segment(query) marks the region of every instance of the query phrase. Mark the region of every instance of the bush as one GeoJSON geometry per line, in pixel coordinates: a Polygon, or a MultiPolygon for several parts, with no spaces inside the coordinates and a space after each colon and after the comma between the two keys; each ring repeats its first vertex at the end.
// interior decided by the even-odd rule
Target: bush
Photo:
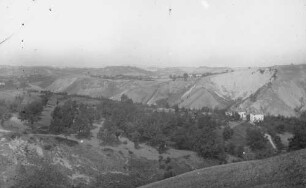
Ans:
{"type": "Polygon", "coordinates": [[[161,169],[165,169],[165,165],[163,164],[162,164],[158,167],[161,169]]]}
{"type": "Polygon", "coordinates": [[[166,171],[164,174],[163,178],[165,179],[175,176],[175,173],[172,171],[166,171]]]}
{"type": "Polygon", "coordinates": [[[52,145],[45,145],[43,146],[44,150],[51,150],[53,148],[52,145]]]}
{"type": "Polygon", "coordinates": [[[237,156],[241,158],[243,158],[244,147],[242,146],[238,146],[235,151],[236,155],[237,156]]]}
{"type": "Polygon", "coordinates": [[[171,162],[171,158],[169,157],[167,157],[165,161],[166,165],[167,164],[171,162]]]}

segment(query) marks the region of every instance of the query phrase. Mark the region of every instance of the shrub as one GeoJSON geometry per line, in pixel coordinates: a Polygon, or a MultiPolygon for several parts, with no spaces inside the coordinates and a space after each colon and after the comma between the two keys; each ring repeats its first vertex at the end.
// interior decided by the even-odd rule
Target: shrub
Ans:
{"type": "Polygon", "coordinates": [[[169,157],[167,157],[165,161],[166,165],[167,164],[171,162],[171,158],[169,157]]]}

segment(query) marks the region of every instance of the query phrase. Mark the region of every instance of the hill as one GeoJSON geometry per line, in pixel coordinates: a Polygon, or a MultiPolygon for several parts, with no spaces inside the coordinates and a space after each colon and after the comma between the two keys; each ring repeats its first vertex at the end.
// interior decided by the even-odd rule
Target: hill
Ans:
{"type": "Polygon", "coordinates": [[[176,67],[158,68],[150,68],[149,70],[156,72],[154,73],[160,76],[179,75],[183,75],[184,73],[193,74],[197,74],[212,73],[216,73],[229,72],[234,70],[228,67],[213,67],[201,66],[199,67],[176,67]]]}
{"type": "Polygon", "coordinates": [[[98,75],[114,76],[119,75],[139,76],[152,76],[153,74],[153,72],[136,67],[130,66],[108,66],[104,68],[92,69],[89,70],[91,74],[98,75]]]}
{"type": "Polygon", "coordinates": [[[242,188],[244,187],[255,188],[261,188],[265,187],[274,188],[295,188],[293,187],[301,188],[306,186],[306,149],[262,160],[242,162],[201,169],[190,172],[171,178],[144,186],[143,188],[201,188],[209,187],[210,188],[229,187],[242,188]]]}
{"type": "MultiPolygon", "coordinates": [[[[92,188],[99,187],[103,188],[128,187],[135,187],[163,179],[166,169],[163,165],[168,164],[176,174],[181,174],[190,170],[219,164],[214,160],[205,160],[199,157],[193,151],[171,149],[164,154],[160,154],[156,149],[145,144],[140,144],[139,148],[135,150],[134,143],[122,137],[122,143],[113,146],[105,145],[101,145],[96,136],[97,130],[93,130],[93,138],[81,140],[72,136],[66,137],[62,135],[42,134],[33,134],[35,133],[22,134],[5,130],[0,128],[0,148],[1,152],[0,159],[0,170],[2,175],[0,178],[0,188],[17,188],[42,187],[51,188],[74,187],[92,188]]],[[[19,121],[19,125],[15,124],[20,128],[23,123],[19,121]]],[[[97,128],[102,125],[96,124],[97,128]]]]}
{"type": "Polygon", "coordinates": [[[181,107],[198,109],[204,107],[204,106],[212,108],[225,108],[232,104],[236,99],[244,99],[250,96],[250,95],[270,81],[273,71],[268,71],[262,74],[258,69],[245,69],[233,72],[220,73],[213,75],[196,79],[194,78],[190,78],[184,81],[183,79],[176,79],[175,81],[168,79],[156,79],[151,81],[133,80],[123,79],[125,80],[115,80],[99,78],[93,78],[83,75],[71,76],[60,78],[50,85],[47,89],[58,92],[66,92],[70,94],[81,94],[95,96],[102,96],[114,99],[120,99],[121,94],[125,94],[134,101],[149,104],[154,104],[159,100],[164,99],[171,105],[177,104],[181,107]]]}
{"type": "Polygon", "coordinates": [[[289,65],[285,66],[278,66],[274,67],[276,71],[274,76],[275,78],[272,82],[268,83],[253,94],[253,96],[241,103],[238,108],[244,109],[250,111],[254,111],[263,113],[268,114],[277,115],[279,114],[287,116],[294,116],[305,110],[306,110],[305,102],[306,98],[306,65],[289,65]]]}
{"type": "Polygon", "coordinates": [[[156,104],[161,100],[168,103],[170,106],[175,105],[186,108],[197,109],[204,107],[224,109],[230,108],[236,111],[243,111],[266,114],[290,116],[298,116],[302,111],[306,110],[305,102],[306,98],[306,65],[288,65],[286,66],[277,66],[265,68],[238,68],[232,69],[224,67],[200,67],[196,68],[184,67],[145,69],[130,66],[108,67],[96,69],[92,68],[64,68],[40,67],[12,67],[8,66],[0,68],[0,75],[4,80],[8,77],[19,76],[19,81],[28,83],[32,89],[39,88],[49,90],[56,92],[66,92],[69,94],[75,94],[86,95],[97,97],[101,96],[116,100],[119,100],[122,94],[125,94],[135,102],[146,104],[156,104]],[[182,76],[185,73],[210,73],[195,77],[169,79],[170,75],[182,76]]]}

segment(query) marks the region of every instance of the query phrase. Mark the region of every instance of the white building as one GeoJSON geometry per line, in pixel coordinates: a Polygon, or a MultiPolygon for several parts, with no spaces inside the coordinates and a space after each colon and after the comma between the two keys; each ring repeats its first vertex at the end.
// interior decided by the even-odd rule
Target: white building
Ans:
{"type": "Polygon", "coordinates": [[[227,111],[226,110],[225,115],[229,117],[233,116],[233,112],[229,111],[227,111]]]}
{"type": "Polygon", "coordinates": [[[240,117],[240,119],[245,120],[247,119],[247,113],[245,112],[238,112],[238,113],[240,117]]]}
{"type": "Polygon", "coordinates": [[[252,114],[251,112],[250,117],[250,123],[252,123],[259,122],[264,120],[264,115],[262,114],[252,114]]]}
{"type": "Polygon", "coordinates": [[[175,109],[171,108],[158,108],[157,107],[156,112],[161,112],[170,113],[174,113],[175,111],[175,109]]]}

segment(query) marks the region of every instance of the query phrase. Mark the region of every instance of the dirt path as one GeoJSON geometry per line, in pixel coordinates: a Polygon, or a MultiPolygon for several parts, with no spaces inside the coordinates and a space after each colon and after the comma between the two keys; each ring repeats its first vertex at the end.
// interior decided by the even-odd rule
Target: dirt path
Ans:
{"type": "Polygon", "coordinates": [[[11,131],[0,128],[0,132],[3,133],[7,133],[11,132],[11,131]]]}
{"type": "Polygon", "coordinates": [[[267,138],[274,149],[277,149],[273,141],[271,136],[270,135],[266,133],[265,136],[267,138]]]}
{"type": "Polygon", "coordinates": [[[52,117],[52,113],[55,107],[56,107],[56,103],[57,99],[56,96],[52,96],[49,100],[41,115],[41,119],[36,123],[35,124],[39,126],[49,126],[51,123],[52,117]]]}

